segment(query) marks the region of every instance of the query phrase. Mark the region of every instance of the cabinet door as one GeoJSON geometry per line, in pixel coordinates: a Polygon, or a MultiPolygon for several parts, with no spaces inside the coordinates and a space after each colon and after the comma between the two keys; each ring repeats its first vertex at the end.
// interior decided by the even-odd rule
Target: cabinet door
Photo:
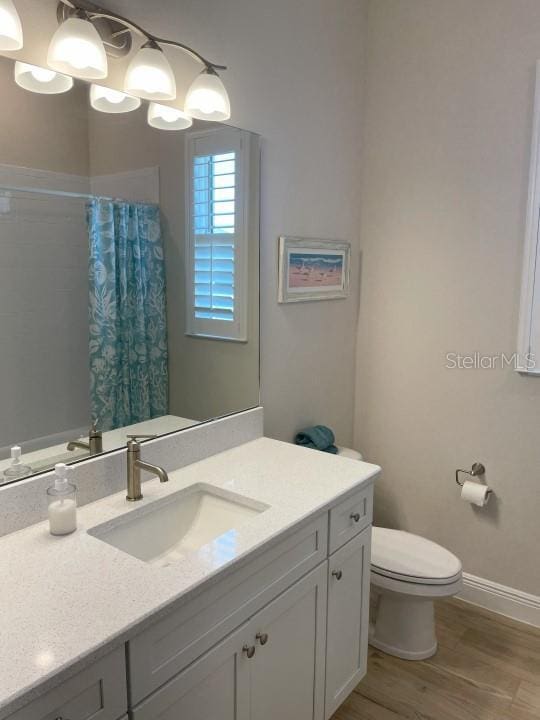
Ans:
{"type": "Polygon", "coordinates": [[[131,716],[133,720],[249,720],[249,670],[248,666],[251,662],[243,648],[253,644],[252,634],[246,624],[207,653],[144,701],[133,710],[131,716]]]}
{"type": "Polygon", "coordinates": [[[326,673],[326,718],[330,718],[366,673],[369,623],[370,556],[371,552],[371,527],[369,527],[330,557],[328,574],[328,607],[326,673]]]}
{"type": "Polygon", "coordinates": [[[254,636],[255,654],[250,662],[250,720],[322,720],[324,712],[324,678],[327,581],[327,563],[324,563],[257,614],[250,623],[254,636]]]}

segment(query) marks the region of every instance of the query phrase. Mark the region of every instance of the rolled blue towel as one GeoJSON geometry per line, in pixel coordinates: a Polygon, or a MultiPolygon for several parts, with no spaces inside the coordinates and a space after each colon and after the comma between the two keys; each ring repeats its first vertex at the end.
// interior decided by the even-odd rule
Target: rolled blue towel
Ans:
{"type": "Polygon", "coordinates": [[[334,454],[337,454],[338,450],[335,444],[335,437],[333,431],[328,427],[321,425],[318,425],[306,428],[297,433],[295,437],[295,443],[300,446],[307,447],[334,454]]]}

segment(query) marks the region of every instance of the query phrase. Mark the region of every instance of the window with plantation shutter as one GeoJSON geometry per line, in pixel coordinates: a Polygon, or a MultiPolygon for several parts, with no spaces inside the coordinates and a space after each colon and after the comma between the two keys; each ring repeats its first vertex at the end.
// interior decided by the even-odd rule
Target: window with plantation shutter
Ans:
{"type": "Polygon", "coordinates": [[[247,199],[246,186],[249,165],[247,155],[249,146],[240,130],[219,128],[214,130],[187,134],[188,197],[187,288],[187,334],[239,341],[246,341],[247,310],[246,303],[247,279],[247,199]]]}

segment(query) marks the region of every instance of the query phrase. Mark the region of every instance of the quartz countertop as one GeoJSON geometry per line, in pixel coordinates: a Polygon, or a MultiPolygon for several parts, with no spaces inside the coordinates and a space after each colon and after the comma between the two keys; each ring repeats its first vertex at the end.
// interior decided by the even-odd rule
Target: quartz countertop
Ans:
{"type": "Polygon", "coordinates": [[[380,470],[379,466],[326,454],[265,438],[260,438],[170,473],[167,485],[153,478],[143,484],[144,499],[137,503],[126,503],[125,492],[112,495],[78,509],[78,530],[70,536],[54,537],[49,534],[47,521],[0,538],[0,573],[3,599],[0,632],[0,719],[5,717],[40,694],[132,637],[143,627],[151,623],[155,615],[226,574],[236,564],[311,516],[327,509],[345,495],[374,479],[380,470]],[[87,533],[92,528],[121,518],[159,499],[173,494],[196,483],[202,483],[227,490],[269,506],[267,510],[237,526],[234,552],[224,556],[194,550],[166,568],[144,563],[87,533]]]}

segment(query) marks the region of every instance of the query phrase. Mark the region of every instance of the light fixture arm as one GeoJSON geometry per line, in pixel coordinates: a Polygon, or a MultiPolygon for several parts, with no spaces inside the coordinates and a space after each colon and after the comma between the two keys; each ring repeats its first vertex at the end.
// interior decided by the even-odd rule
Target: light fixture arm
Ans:
{"type": "Polygon", "coordinates": [[[149,42],[158,46],[165,45],[176,47],[180,49],[204,65],[206,70],[212,73],[218,70],[226,70],[226,66],[216,64],[208,60],[194,49],[182,43],[175,41],[157,37],[147,31],[139,25],[125,17],[105,9],[87,0],[77,0],[76,3],[71,0],[60,0],[60,3],[75,11],[81,11],[85,12],[90,20],[102,18],[113,21],[122,25],[129,31],[145,39],[149,42]]]}
{"type": "Polygon", "coordinates": [[[179,48],[205,65],[206,69],[210,71],[215,70],[226,70],[227,66],[217,64],[209,61],[192,48],[184,44],[178,42],[156,37],[150,37],[153,41],[160,45],[167,45],[179,48]]]}

